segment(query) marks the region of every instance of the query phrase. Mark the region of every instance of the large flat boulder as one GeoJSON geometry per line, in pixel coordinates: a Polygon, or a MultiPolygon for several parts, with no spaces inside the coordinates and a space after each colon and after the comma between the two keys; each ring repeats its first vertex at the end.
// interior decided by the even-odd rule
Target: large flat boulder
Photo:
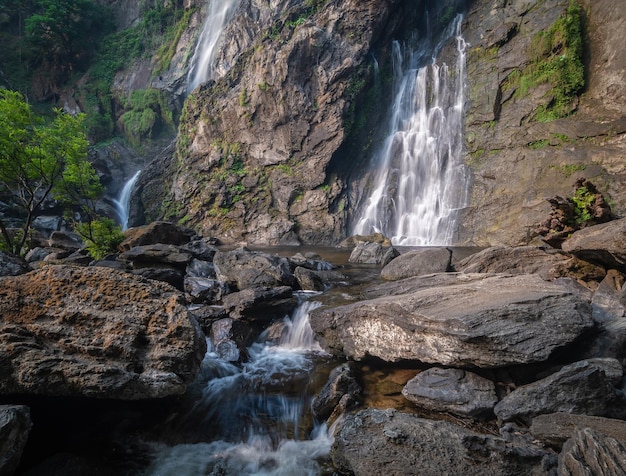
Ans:
{"type": "Polygon", "coordinates": [[[423,476],[460,475],[471,476],[537,474],[550,474],[549,469],[556,466],[556,456],[549,451],[529,444],[509,443],[498,437],[480,434],[448,422],[422,419],[414,415],[391,410],[368,409],[348,416],[339,426],[331,452],[333,462],[341,474],[353,474],[357,476],[383,475],[396,476],[411,474],[423,476]]]}
{"type": "MultiPolygon", "coordinates": [[[[534,275],[484,275],[478,281],[470,276],[448,276],[447,285],[431,288],[422,288],[417,284],[412,286],[405,280],[397,282],[400,289],[415,289],[405,294],[396,294],[389,288],[386,296],[332,308],[320,308],[313,311],[310,316],[312,327],[324,347],[335,355],[361,360],[367,357],[376,357],[388,362],[408,360],[440,364],[453,367],[472,367],[493,368],[544,361],[557,349],[571,343],[594,325],[589,304],[559,284],[547,282],[534,275]]],[[[425,281],[432,282],[432,276],[425,276],[425,281]]]]}
{"type": "Polygon", "coordinates": [[[183,393],[196,374],[206,349],[206,344],[197,323],[188,313],[181,294],[168,285],[140,278],[115,270],[99,267],[81,268],[66,266],[49,266],[22,276],[0,278],[0,390],[0,394],[32,394],[54,396],[82,396],[119,399],[139,399],[164,397],[183,393]]]}
{"type": "Polygon", "coordinates": [[[533,418],[530,430],[534,438],[547,444],[559,447],[579,430],[587,428],[620,441],[626,444],[626,421],[619,419],[615,419],[603,417],[557,412],[559,413],[544,414],[533,418]]]}
{"type": "Polygon", "coordinates": [[[562,245],[563,250],[585,260],[597,263],[608,268],[613,268],[618,269],[623,272],[626,271],[626,218],[624,218],[606,223],[585,228],[575,232],[562,245]]]}
{"type": "Polygon", "coordinates": [[[409,251],[400,255],[387,264],[381,271],[381,278],[393,281],[416,276],[449,271],[452,257],[452,250],[442,247],[433,247],[431,248],[423,248],[409,251]]]}
{"type": "Polygon", "coordinates": [[[563,475],[581,476],[588,475],[626,475],[626,446],[624,442],[598,432],[589,428],[585,428],[577,431],[571,439],[566,442],[559,457],[558,474],[563,475]]]}

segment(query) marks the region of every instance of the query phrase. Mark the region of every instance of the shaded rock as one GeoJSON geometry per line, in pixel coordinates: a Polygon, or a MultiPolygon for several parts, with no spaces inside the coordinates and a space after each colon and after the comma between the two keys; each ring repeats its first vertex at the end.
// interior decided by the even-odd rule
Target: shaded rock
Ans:
{"type": "Polygon", "coordinates": [[[147,279],[163,282],[171,285],[180,291],[184,291],[184,275],[180,270],[170,266],[156,265],[155,266],[136,269],[130,271],[133,275],[140,276],[147,279]]]}
{"type": "Polygon", "coordinates": [[[498,400],[496,396],[494,383],[474,373],[457,369],[445,369],[434,367],[420,373],[406,384],[402,391],[405,398],[419,406],[433,411],[445,411],[462,415],[475,417],[484,416],[492,411],[498,400]]]}
{"type": "Polygon", "coordinates": [[[185,291],[188,295],[191,302],[196,303],[213,303],[221,301],[224,296],[229,293],[228,285],[215,279],[207,278],[186,276],[184,279],[184,285],[185,291]]]}
{"type": "Polygon", "coordinates": [[[561,413],[544,414],[533,418],[530,430],[534,438],[553,446],[560,448],[566,440],[573,436],[576,431],[588,428],[594,431],[613,438],[621,442],[626,442],[626,421],[622,420],[595,416],[573,414],[560,412],[561,413]]]}
{"type": "Polygon", "coordinates": [[[619,319],[626,315],[624,304],[621,303],[621,291],[624,284],[624,275],[615,270],[609,270],[606,276],[602,281],[594,293],[592,300],[592,305],[593,317],[596,322],[605,323],[619,319]]]}
{"type": "Polygon", "coordinates": [[[500,273],[523,274],[537,274],[545,280],[553,280],[559,277],[569,276],[584,280],[601,280],[605,274],[605,270],[595,265],[579,260],[556,249],[544,247],[530,246],[522,246],[518,247],[491,247],[470,256],[455,265],[457,271],[468,273],[500,273]]]}
{"type": "Polygon", "coordinates": [[[249,338],[250,330],[249,326],[243,325],[239,322],[229,318],[225,318],[213,322],[211,326],[211,337],[214,351],[218,356],[224,360],[232,362],[239,361],[241,354],[237,344],[234,339],[234,326],[246,329],[246,338],[242,339],[240,337],[239,341],[243,346],[248,342],[249,338]]]}
{"type": "Polygon", "coordinates": [[[425,248],[407,252],[398,256],[383,268],[381,272],[381,278],[393,281],[416,276],[437,273],[442,273],[448,271],[451,263],[452,251],[447,248],[425,248]]]}
{"type": "Polygon", "coordinates": [[[52,232],[48,241],[48,246],[55,248],[62,248],[60,249],[75,251],[80,249],[83,245],[82,241],[79,236],[73,233],[59,231],[52,232]]]}
{"type": "Polygon", "coordinates": [[[172,223],[160,221],[156,221],[147,225],[138,227],[131,228],[125,231],[125,240],[121,243],[119,247],[121,251],[126,251],[138,246],[158,244],[183,245],[189,242],[191,237],[189,232],[172,223]]]}
{"type": "Polygon", "coordinates": [[[414,474],[422,476],[461,475],[471,475],[482,476],[489,475],[550,474],[556,466],[556,455],[537,446],[511,443],[497,437],[479,434],[448,422],[428,420],[394,410],[367,409],[346,417],[338,429],[331,451],[333,462],[339,471],[358,476],[369,476],[375,474],[395,476],[414,474]]]}
{"type": "Polygon", "coordinates": [[[563,250],[576,256],[584,260],[596,263],[607,268],[612,268],[620,270],[622,272],[626,272],[626,218],[625,218],[598,225],[591,226],[575,232],[562,245],[563,250]]]}
{"type": "Polygon", "coordinates": [[[566,442],[559,457],[558,474],[563,475],[581,476],[586,475],[621,475],[626,474],[626,446],[623,441],[619,441],[612,437],[603,435],[589,428],[577,430],[573,437],[566,442]]]}
{"type": "Polygon", "coordinates": [[[161,243],[141,246],[136,246],[128,250],[121,253],[118,258],[119,260],[129,262],[135,267],[145,266],[146,264],[163,263],[181,268],[185,268],[192,258],[191,254],[185,252],[181,252],[177,246],[161,243]]]}
{"type": "Polygon", "coordinates": [[[228,314],[224,307],[219,305],[191,305],[189,308],[189,312],[191,316],[196,319],[205,335],[210,335],[212,331],[212,323],[217,320],[227,318],[228,314]]]}
{"type": "Polygon", "coordinates": [[[340,366],[333,369],[328,377],[328,381],[319,394],[316,395],[312,403],[312,409],[315,416],[322,421],[326,421],[334,413],[340,414],[359,401],[363,390],[356,380],[349,362],[340,366]],[[341,404],[341,408],[336,412],[336,408],[341,404]]]}
{"type": "Polygon", "coordinates": [[[618,394],[605,373],[603,359],[599,359],[592,361],[581,361],[565,366],[559,371],[541,380],[519,387],[499,402],[493,410],[500,421],[520,420],[530,423],[533,417],[541,414],[561,412],[584,414],[602,416],[620,417],[626,415],[624,401],[618,394]]]}
{"type": "Polygon", "coordinates": [[[236,250],[224,252],[218,250],[214,259],[214,265],[218,279],[239,290],[256,287],[267,287],[284,286],[297,287],[297,282],[291,271],[289,260],[279,256],[240,248],[236,250]]]}
{"type": "Polygon", "coordinates": [[[216,278],[216,274],[214,266],[212,262],[202,260],[194,258],[188,265],[186,269],[186,276],[193,277],[212,278],[216,278]]]}
{"type": "Polygon", "coordinates": [[[194,240],[180,246],[180,251],[185,252],[191,254],[194,259],[210,262],[212,262],[214,256],[217,251],[217,248],[202,238],[198,240],[194,240]]]}
{"type": "Polygon", "coordinates": [[[395,258],[399,256],[399,252],[392,246],[384,246],[380,243],[368,242],[358,243],[353,250],[349,258],[349,263],[372,264],[385,266],[395,258]]]}
{"type": "Polygon", "coordinates": [[[29,407],[21,405],[2,405],[0,408],[0,474],[10,476],[14,473],[18,466],[32,426],[29,407]]]}
{"type": "Polygon", "coordinates": [[[322,260],[320,256],[314,253],[307,253],[304,255],[298,253],[289,259],[296,267],[300,267],[315,271],[326,271],[331,270],[336,268],[335,265],[327,261],[322,260]]]}
{"type": "Polygon", "coordinates": [[[25,260],[29,263],[31,263],[39,261],[43,261],[46,256],[51,253],[50,249],[42,247],[35,247],[27,252],[25,256],[25,260]]]}
{"type": "Polygon", "coordinates": [[[7,253],[0,251],[0,276],[15,276],[23,274],[31,271],[31,268],[27,262],[23,259],[17,256],[7,253]]]}
{"type": "Polygon", "coordinates": [[[324,291],[325,285],[322,278],[319,274],[312,270],[298,266],[294,271],[294,275],[297,281],[299,286],[301,290],[318,291],[324,291]]]}
{"type": "MultiPolygon", "coordinates": [[[[491,368],[546,360],[554,350],[572,342],[593,326],[589,304],[557,284],[546,282],[534,275],[478,275],[485,278],[477,281],[466,275],[467,282],[463,283],[460,276],[451,276],[459,283],[441,287],[420,289],[397,296],[392,290],[387,296],[337,307],[316,309],[310,315],[311,325],[324,347],[334,354],[360,360],[370,356],[390,362],[413,360],[457,367],[476,367],[491,368]]],[[[408,280],[396,282],[401,289],[406,289],[408,280]]],[[[419,283],[424,281],[419,278],[411,278],[419,283]]]]}
{"type": "Polygon", "coordinates": [[[291,314],[297,303],[291,288],[287,286],[272,288],[248,288],[241,291],[226,295],[223,299],[223,305],[231,318],[238,319],[243,319],[261,322],[265,322],[291,314]]]}
{"type": "Polygon", "coordinates": [[[65,266],[48,266],[27,275],[1,278],[0,313],[3,317],[0,323],[0,394],[18,393],[57,396],[84,396],[118,399],[158,398],[183,393],[196,374],[205,352],[205,341],[195,320],[190,317],[179,293],[169,286],[105,268],[97,267],[80,268],[65,266]]]}

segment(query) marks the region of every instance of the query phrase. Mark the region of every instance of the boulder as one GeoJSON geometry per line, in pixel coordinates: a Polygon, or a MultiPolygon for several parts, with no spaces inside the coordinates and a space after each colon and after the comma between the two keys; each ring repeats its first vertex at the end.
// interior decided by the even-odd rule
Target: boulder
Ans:
{"type": "Polygon", "coordinates": [[[51,396],[83,396],[129,400],[164,397],[183,393],[196,374],[205,353],[206,343],[197,323],[188,313],[182,295],[168,285],[143,279],[108,268],[94,267],[47,266],[26,275],[0,278],[0,314],[3,318],[0,324],[0,394],[31,394],[51,396]]]}
{"type": "Polygon", "coordinates": [[[212,262],[202,260],[193,258],[187,266],[186,271],[186,276],[193,277],[212,278],[216,278],[215,268],[212,262]]]}
{"type": "Polygon", "coordinates": [[[185,252],[191,254],[194,259],[203,260],[211,263],[217,250],[217,248],[205,240],[203,239],[198,239],[189,242],[180,246],[180,251],[185,252]]]}
{"type": "Polygon", "coordinates": [[[244,248],[226,252],[218,251],[214,258],[214,265],[218,279],[239,290],[257,287],[268,287],[284,286],[297,287],[297,282],[291,271],[289,260],[278,256],[256,251],[250,251],[244,248]]]}
{"type": "Polygon", "coordinates": [[[76,251],[83,247],[83,243],[79,236],[73,233],[66,232],[60,231],[53,231],[50,236],[48,242],[48,246],[54,248],[59,248],[65,250],[76,251]]]}
{"type": "Polygon", "coordinates": [[[184,245],[190,241],[191,235],[189,231],[185,230],[174,224],[162,221],[156,221],[147,225],[138,227],[131,228],[125,231],[125,239],[119,246],[120,251],[127,251],[134,247],[147,245],[158,244],[184,245]]]}
{"type": "Polygon", "coordinates": [[[155,265],[155,266],[136,269],[129,271],[134,275],[148,279],[166,283],[174,287],[180,291],[184,291],[184,276],[182,272],[174,267],[160,264],[155,265]]]}
{"type": "Polygon", "coordinates": [[[558,475],[582,476],[589,475],[626,475],[626,443],[602,434],[589,428],[585,428],[577,431],[565,444],[558,460],[558,475]]]}
{"type": "Polygon", "coordinates": [[[186,276],[184,279],[184,287],[190,301],[194,303],[213,303],[221,301],[224,296],[229,292],[228,286],[224,283],[215,279],[207,278],[186,276]]]}
{"type": "Polygon", "coordinates": [[[545,361],[557,349],[570,344],[594,325],[589,304],[560,285],[544,281],[535,275],[453,275],[446,278],[447,286],[420,289],[420,281],[433,282],[432,276],[396,282],[400,289],[416,289],[405,294],[396,294],[391,290],[383,297],[340,306],[316,309],[310,314],[311,325],[322,345],[333,354],[359,360],[372,356],[390,362],[405,360],[420,361],[454,367],[474,367],[491,368],[545,361]],[[472,279],[476,276],[484,279],[472,279]]]}
{"type": "Polygon", "coordinates": [[[298,301],[293,297],[293,292],[291,288],[287,286],[272,288],[248,288],[241,291],[226,295],[223,299],[223,304],[224,308],[233,319],[242,319],[250,321],[266,323],[274,319],[283,317],[292,313],[298,301]]]}
{"type": "Polygon", "coordinates": [[[334,413],[338,414],[342,414],[351,406],[359,402],[363,390],[357,382],[350,364],[344,363],[331,371],[326,384],[313,400],[312,405],[312,409],[315,416],[322,421],[329,419],[334,413]],[[337,409],[338,405],[341,408],[337,409]]]}
{"type": "Polygon", "coordinates": [[[563,250],[576,256],[584,260],[596,263],[607,268],[612,268],[620,270],[622,272],[626,272],[626,217],[606,223],[585,228],[575,232],[562,245],[563,250]]]}
{"type": "Polygon", "coordinates": [[[322,277],[316,272],[312,270],[302,267],[298,266],[294,271],[294,275],[297,281],[299,286],[301,290],[316,291],[324,291],[326,287],[325,286],[322,277]]]}
{"type": "Polygon", "coordinates": [[[497,437],[477,433],[448,422],[428,420],[394,410],[367,409],[347,416],[337,430],[331,452],[332,461],[341,474],[352,474],[356,476],[417,474],[423,476],[460,475],[473,476],[535,474],[549,474],[556,465],[556,454],[534,445],[511,443],[497,437]]]}
{"type": "Polygon", "coordinates": [[[448,412],[470,417],[483,417],[491,413],[498,400],[496,396],[494,382],[469,371],[457,369],[445,369],[434,367],[420,373],[406,384],[402,391],[405,398],[419,406],[430,410],[448,412]]]}
{"type": "Polygon", "coordinates": [[[335,265],[327,261],[322,260],[320,256],[314,253],[308,252],[303,255],[301,253],[297,253],[289,259],[294,266],[305,268],[310,270],[319,271],[328,271],[336,268],[335,265]]]}
{"type": "Polygon", "coordinates": [[[29,407],[21,405],[0,405],[0,474],[9,476],[13,474],[18,466],[32,426],[29,407]]]}
{"type": "Polygon", "coordinates": [[[376,243],[380,244],[385,247],[390,247],[392,243],[390,239],[385,236],[381,233],[374,233],[367,235],[354,235],[347,238],[342,241],[338,246],[340,248],[352,248],[362,243],[376,243]]]}
{"type": "Polygon", "coordinates": [[[7,253],[0,251],[0,276],[15,276],[27,273],[27,272],[31,271],[31,268],[27,262],[23,259],[17,256],[7,253]]]}
{"type": "Polygon", "coordinates": [[[596,359],[577,362],[566,366],[557,372],[545,378],[517,388],[498,403],[493,410],[500,421],[520,420],[529,423],[537,415],[559,412],[616,417],[624,417],[626,408],[624,398],[620,396],[611,382],[617,381],[617,375],[613,373],[615,368],[615,359],[596,359]]]}
{"type": "Polygon", "coordinates": [[[622,420],[595,416],[573,414],[560,412],[559,413],[545,414],[533,418],[530,430],[534,438],[550,445],[560,448],[566,440],[573,436],[576,431],[589,428],[594,431],[610,437],[622,442],[626,442],[626,421],[622,420]]]}
{"type": "Polygon", "coordinates": [[[349,262],[353,263],[378,265],[384,267],[395,258],[399,256],[399,252],[392,246],[385,246],[379,243],[371,242],[360,242],[353,250],[349,258],[349,262]]]}
{"type": "Polygon", "coordinates": [[[621,303],[621,294],[624,283],[624,275],[615,270],[609,270],[605,278],[601,281],[592,298],[592,306],[593,318],[599,323],[608,323],[612,321],[619,320],[626,315],[624,304],[621,303]]]}
{"type": "Polygon", "coordinates": [[[119,260],[131,263],[133,267],[138,268],[157,263],[161,263],[185,269],[187,265],[192,259],[192,255],[181,251],[177,246],[166,244],[150,244],[152,245],[136,246],[121,253],[118,258],[119,260]]]}
{"type": "Polygon", "coordinates": [[[490,247],[466,258],[455,265],[457,271],[468,273],[499,273],[522,274],[537,274],[545,280],[553,280],[560,277],[569,276],[585,281],[594,280],[598,281],[602,280],[606,271],[600,267],[573,257],[557,249],[535,246],[520,246],[518,247],[490,247]]]}
{"type": "Polygon", "coordinates": [[[393,281],[421,275],[436,273],[442,273],[448,271],[451,263],[452,251],[447,248],[425,248],[414,250],[401,254],[384,267],[381,272],[382,279],[393,281]]]}

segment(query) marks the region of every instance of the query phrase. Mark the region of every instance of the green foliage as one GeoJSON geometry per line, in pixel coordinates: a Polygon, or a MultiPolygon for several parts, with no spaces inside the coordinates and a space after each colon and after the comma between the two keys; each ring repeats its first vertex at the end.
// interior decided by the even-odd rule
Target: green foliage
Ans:
{"type": "Polygon", "coordinates": [[[143,139],[152,137],[159,127],[163,125],[173,128],[174,122],[171,110],[167,106],[165,93],[158,89],[148,89],[136,90],[132,92],[127,107],[130,109],[124,113],[120,118],[123,125],[123,130],[129,140],[134,146],[139,147],[143,139]]]}
{"type": "Polygon", "coordinates": [[[94,198],[102,190],[94,170],[86,160],[88,147],[84,126],[84,115],[71,116],[58,110],[53,120],[46,122],[39,116],[33,112],[30,106],[18,92],[0,89],[0,190],[20,211],[23,218],[22,232],[17,239],[10,235],[0,218],[0,228],[6,247],[16,254],[22,253],[27,239],[30,233],[33,220],[43,204],[50,196],[67,202],[79,198],[94,198]]]}
{"type": "Polygon", "coordinates": [[[529,143],[528,146],[530,148],[536,150],[542,149],[548,146],[549,144],[549,140],[545,139],[541,139],[529,143]]]}
{"type": "Polygon", "coordinates": [[[584,67],[582,60],[583,49],[582,18],[581,7],[576,0],[570,0],[568,10],[551,27],[538,33],[532,40],[531,49],[532,62],[521,71],[510,75],[507,79],[508,88],[516,87],[515,96],[519,98],[527,95],[530,90],[542,84],[548,83],[552,86],[550,101],[539,108],[535,115],[536,120],[544,122],[567,116],[572,110],[572,102],[577,95],[581,93],[585,86],[584,67]]]}
{"type": "Polygon", "coordinates": [[[117,252],[119,244],[125,239],[124,235],[120,226],[116,225],[114,221],[108,218],[101,218],[85,223],[78,223],[75,227],[76,232],[82,237],[86,244],[86,248],[89,253],[94,259],[99,260],[110,254],[117,252]]]}
{"type": "Polygon", "coordinates": [[[586,169],[586,164],[563,164],[558,166],[552,165],[549,167],[552,169],[563,174],[567,177],[569,177],[578,172],[582,171],[586,169]]]}
{"type": "Polygon", "coordinates": [[[595,200],[595,194],[591,193],[587,188],[583,186],[576,189],[574,196],[572,198],[574,205],[574,219],[576,224],[579,225],[590,220],[592,217],[592,206],[595,200]]]}

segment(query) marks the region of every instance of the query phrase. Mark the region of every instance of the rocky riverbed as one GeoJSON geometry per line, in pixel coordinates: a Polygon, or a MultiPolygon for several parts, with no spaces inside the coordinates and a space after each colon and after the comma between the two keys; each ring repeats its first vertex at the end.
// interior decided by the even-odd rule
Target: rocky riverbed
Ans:
{"type": "Polygon", "coordinates": [[[2,254],[0,358],[0,391],[1,470],[2,474],[84,474],[85,467],[102,474],[141,474],[148,462],[128,461],[131,450],[112,444],[142,433],[148,412],[164,422],[179,403],[191,395],[208,345],[224,361],[239,366],[250,358],[250,346],[263,330],[271,341],[285,332],[283,317],[296,307],[298,291],[314,292],[323,305],[309,312],[311,326],[335,367],[312,403],[315,420],[337,425],[325,472],[339,474],[599,474],[600,468],[613,468],[613,475],[626,472],[626,402],[623,379],[626,291],[626,219],[577,230],[559,249],[542,246],[476,249],[432,248],[393,250],[383,236],[354,237],[341,249],[322,249],[318,255],[299,249],[265,251],[224,247],[164,221],[130,230],[119,254],[92,263],[81,250],[70,249],[71,236],[54,235],[25,261],[2,254]],[[72,454],[73,447],[46,440],[56,425],[59,435],[91,431],[91,455],[72,454]],[[72,410],[83,419],[91,415],[93,425],[67,424],[53,414],[72,410]],[[103,415],[135,415],[125,424],[103,424],[103,415]]]}

